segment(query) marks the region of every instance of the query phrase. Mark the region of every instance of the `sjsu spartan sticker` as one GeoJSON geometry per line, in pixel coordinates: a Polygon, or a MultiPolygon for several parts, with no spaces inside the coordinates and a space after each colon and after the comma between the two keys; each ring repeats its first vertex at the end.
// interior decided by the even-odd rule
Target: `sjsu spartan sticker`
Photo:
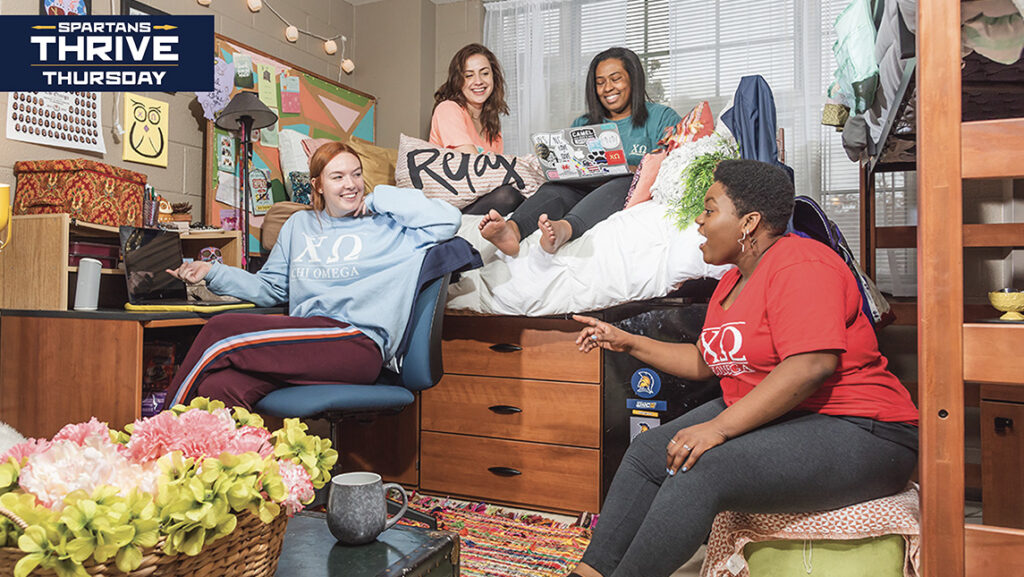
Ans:
{"type": "Polygon", "coordinates": [[[661,384],[660,377],[653,369],[647,368],[641,368],[634,372],[631,378],[631,385],[632,389],[636,395],[642,398],[648,399],[656,396],[660,390],[661,384]]]}

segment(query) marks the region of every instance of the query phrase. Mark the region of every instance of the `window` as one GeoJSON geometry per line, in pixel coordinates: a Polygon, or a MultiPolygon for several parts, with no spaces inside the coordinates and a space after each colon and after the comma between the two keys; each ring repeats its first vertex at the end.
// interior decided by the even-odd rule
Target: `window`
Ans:
{"type": "MultiPolygon", "coordinates": [[[[485,43],[495,50],[506,71],[510,117],[503,121],[506,149],[513,153],[529,152],[529,134],[567,125],[585,111],[584,97],[587,66],[594,55],[610,46],[626,46],[638,54],[645,66],[649,97],[684,114],[703,99],[708,101],[716,117],[729,102],[742,76],[759,73],[771,86],[775,100],[778,126],[785,131],[784,161],[794,168],[798,193],[818,198],[832,219],[839,224],[855,252],[859,250],[859,186],[858,165],[846,158],[839,133],[819,124],[822,106],[835,66],[832,46],[835,40],[833,22],[850,0],[504,0],[486,3],[485,43]]],[[[914,201],[913,178],[899,173],[878,178],[877,221],[880,225],[912,224],[914,201]]],[[[893,251],[889,256],[880,251],[877,259],[879,283],[883,290],[901,292],[900,285],[912,292],[916,266],[912,251],[893,251]],[[900,279],[894,283],[889,263],[900,279]]]]}

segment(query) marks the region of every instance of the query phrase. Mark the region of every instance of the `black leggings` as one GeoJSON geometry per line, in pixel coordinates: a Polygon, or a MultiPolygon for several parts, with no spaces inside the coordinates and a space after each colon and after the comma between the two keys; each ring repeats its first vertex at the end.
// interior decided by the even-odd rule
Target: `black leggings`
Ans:
{"type": "Polygon", "coordinates": [[[632,180],[632,175],[623,175],[598,183],[545,183],[516,210],[511,220],[517,224],[522,240],[537,230],[538,220],[541,214],[547,214],[551,220],[566,220],[572,227],[572,236],[569,240],[574,240],[598,223],[623,208],[628,190],[632,180]]]}
{"type": "MultiPolygon", "coordinates": [[[[582,560],[606,577],[667,577],[691,558],[708,535],[717,512],[728,510],[752,513],[805,512],[834,509],[896,493],[904,488],[916,464],[916,451],[907,446],[876,435],[846,419],[813,413],[780,419],[728,441],[706,452],[690,470],[669,477],[666,472],[666,449],[670,439],[682,428],[708,421],[725,409],[724,401],[717,398],[668,423],[638,435],[631,444],[613,480],[594,534],[582,560]]],[[[914,430],[909,425],[884,424],[914,430]]]]}
{"type": "Polygon", "coordinates": [[[466,206],[462,210],[462,214],[475,215],[485,215],[492,209],[496,210],[503,216],[512,212],[524,202],[525,198],[518,189],[510,185],[503,185],[496,188],[490,192],[479,197],[472,203],[466,206]]]}

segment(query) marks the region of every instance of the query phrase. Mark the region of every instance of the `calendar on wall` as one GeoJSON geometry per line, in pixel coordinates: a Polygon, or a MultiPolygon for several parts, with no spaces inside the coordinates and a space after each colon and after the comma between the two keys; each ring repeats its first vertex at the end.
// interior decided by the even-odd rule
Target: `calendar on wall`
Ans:
{"type": "Polygon", "coordinates": [[[105,153],[105,144],[101,133],[102,123],[100,103],[100,93],[83,91],[79,92],[12,92],[8,94],[6,116],[7,120],[6,137],[10,139],[51,146],[105,153]]]}

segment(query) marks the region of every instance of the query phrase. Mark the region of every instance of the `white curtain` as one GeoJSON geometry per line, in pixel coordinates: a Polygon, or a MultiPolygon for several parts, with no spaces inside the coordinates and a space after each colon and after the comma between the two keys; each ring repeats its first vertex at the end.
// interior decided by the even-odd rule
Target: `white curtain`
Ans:
{"type": "Polygon", "coordinates": [[[672,107],[683,116],[701,100],[708,100],[716,117],[731,98],[742,75],[762,74],[774,91],[779,126],[784,129],[786,162],[795,169],[798,192],[818,197],[822,189],[822,132],[818,126],[823,96],[832,72],[825,69],[832,42],[822,36],[833,24],[824,21],[818,2],[809,0],[504,0],[486,3],[484,42],[497,54],[505,70],[510,116],[502,122],[507,150],[518,155],[530,151],[529,137],[532,132],[566,127],[585,110],[584,97],[587,66],[594,55],[605,48],[624,45],[638,53],[646,64],[649,96],[672,107]]]}

